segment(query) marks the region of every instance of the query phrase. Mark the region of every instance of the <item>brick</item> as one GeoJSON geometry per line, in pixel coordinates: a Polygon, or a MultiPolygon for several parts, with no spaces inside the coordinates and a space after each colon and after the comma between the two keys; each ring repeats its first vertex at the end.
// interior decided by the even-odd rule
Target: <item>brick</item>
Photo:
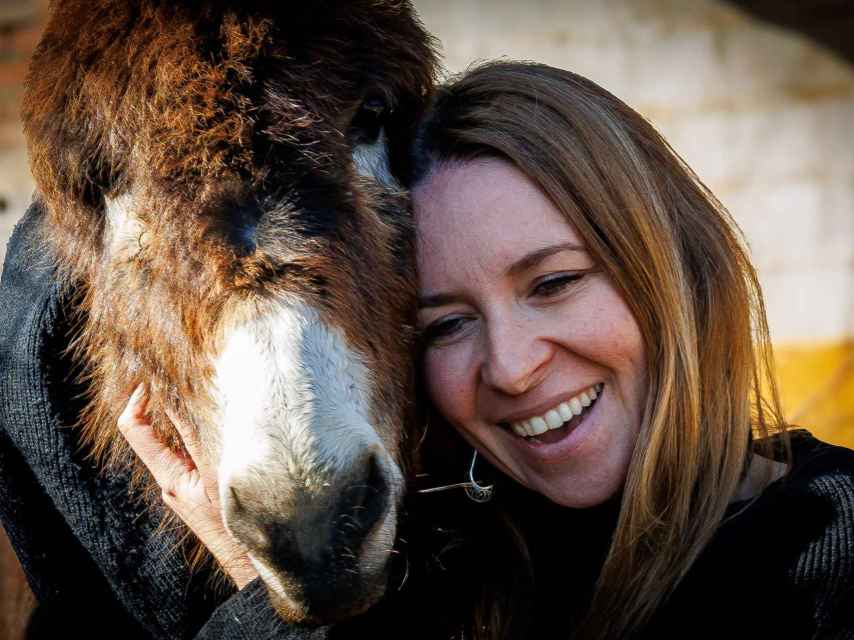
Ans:
{"type": "Polygon", "coordinates": [[[18,119],[0,122],[0,152],[7,152],[11,150],[23,150],[25,146],[25,141],[22,129],[22,125],[18,119]]]}
{"type": "Polygon", "coordinates": [[[29,61],[25,59],[18,59],[20,60],[5,61],[0,64],[0,91],[10,88],[16,87],[20,85],[24,82],[29,65],[29,61]]]}
{"type": "Polygon", "coordinates": [[[4,30],[0,25],[0,59],[27,59],[35,49],[40,38],[43,29],[43,25],[40,21],[7,30],[4,30]]]}
{"type": "Polygon", "coordinates": [[[37,18],[40,12],[38,5],[34,2],[22,0],[6,0],[0,4],[0,25],[16,25],[30,22],[37,18]]]}
{"type": "MultiPolygon", "coordinates": [[[[854,266],[854,191],[841,182],[813,180],[790,180],[771,189],[759,185],[743,193],[741,198],[728,198],[730,210],[744,230],[752,249],[755,262],[767,272],[795,271],[806,268],[847,270],[854,266]]],[[[849,178],[854,183],[854,172],[849,178]]]]}
{"type": "Polygon", "coordinates": [[[807,103],[782,99],[771,99],[750,109],[683,114],[654,122],[675,148],[706,181],[728,191],[735,191],[751,182],[763,184],[767,190],[791,178],[799,179],[808,175],[837,175],[841,178],[854,172],[854,147],[850,144],[851,138],[839,132],[854,131],[854,79],[852,77],[850,97],[832,98],[822,102],[807,103]]]}
{"type": "Polygon", "coordinates": [[[850,296],[839,295],[854,290],[854,278],[852,272],[835,269],[811,269],[805,268],[796,272],[765,272],[760,270],[768,313],[772,339],[776,342],[798,343],[809,342],[831,342],[847,335],[854,335],[854,310],[850,296]]]}

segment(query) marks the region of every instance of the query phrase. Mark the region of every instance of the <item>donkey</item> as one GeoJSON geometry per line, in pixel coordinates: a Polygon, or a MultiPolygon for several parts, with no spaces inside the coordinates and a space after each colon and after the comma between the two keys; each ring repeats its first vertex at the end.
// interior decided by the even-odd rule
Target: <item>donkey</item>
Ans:
{"type": "Polygon", "coordinates": [[[134,386],[146,383],[153,427],[177,451],[183,446],[166,415],[190,424],[218,471],[224,524],[247,548],[279,615],[287,621],[328,622],[361,613],[384,593],[411,448],[403,434],[409,411],[414,280],[408,199],[398,180],[408,172],[407,141],[432,84],[436,65],[433,44],[407,0],[317,0],[307,3],[254,0],[57,0],[32,63],[22,112],[32,171],[47,214],[43,232],[55,255],[58,276],[74,290],[78,329],[71,345],[89,395],[80,423],[83,441],[104,469],[130,465],[143,483],[152,481],[116,432],[117,417],[134,386]]]}

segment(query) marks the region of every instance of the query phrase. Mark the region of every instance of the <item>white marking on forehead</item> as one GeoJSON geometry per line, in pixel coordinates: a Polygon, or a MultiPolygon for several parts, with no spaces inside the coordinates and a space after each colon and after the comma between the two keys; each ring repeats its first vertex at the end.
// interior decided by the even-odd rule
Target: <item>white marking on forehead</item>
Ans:
{"type": "Polygon", "coordinates": [[[388,143],[384,127],[380,132],[375,142],[371,144],[361,144],[354,147],[352,157],[358,173],[365,177],[372,178],[384,186],[397,189],[402,187],[391,173],[388,149],[388,143]]]}
{"type": "Polygon", "coordinates": [[[281,303],[275,312],[240,326],[227,336],[225,346],[216,363],[216,385],[221,412],[222,452],[219,476],[222,490],[233,476],[259,473],[311,488],[312,482],[321,485],[337,470],[348,469],[352,460],[370,444],[381,443],[370,422],[369,408],[372,385],[370,373],[354,352],[348,348],[340,331],[323,323],[315,309],[301,302],[281,303]]]}

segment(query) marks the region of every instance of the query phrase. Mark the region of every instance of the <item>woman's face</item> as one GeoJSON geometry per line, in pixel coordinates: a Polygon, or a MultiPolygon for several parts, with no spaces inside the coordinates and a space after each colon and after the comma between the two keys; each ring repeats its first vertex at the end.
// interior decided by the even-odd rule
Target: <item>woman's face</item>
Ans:
{"type": "Polygon", "coordinates": [[[424,333],[426,379],[431,400],[463,437],[508,476],[561,505],[580,508],[601,504],[622,487],[641,423],[647,388],[644,346],[638,325],[609,278],[596,266],[577,233],[532,182],[507,162],[489,159],[451,165],[437,171],[414,191],[418,238],[417,255],[419,274],[419,327],[424,333]]]}

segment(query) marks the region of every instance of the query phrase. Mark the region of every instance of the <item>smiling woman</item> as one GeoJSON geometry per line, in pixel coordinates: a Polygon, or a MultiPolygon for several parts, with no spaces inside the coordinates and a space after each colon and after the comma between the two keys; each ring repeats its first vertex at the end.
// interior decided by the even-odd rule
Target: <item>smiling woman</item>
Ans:
{"type": "Polygon", "coordinates": [[[853,524],[854,453],[818,442],[803,430],[789,432],[779,413],[761,291],[738,229],[716,199],[643,118],[599,86],[575,74],[541,65],[504,62],[480,66],[441,88],[421,128],[415,150],[414,208],[416,212],[423,384],[430,422],[423,446],[425,472],[437,483],[448,481],[480,453],[494,469],[479,466],[469,475],[475,484],[494,483],[494,499],[488,506],[462,505],[447,494],[429,495],[450,548],[466,550],[442,559],[457,636],[485,639],[565,636],[574,638],[699,637],[851,637],[854,627],[846,597],[854,583],[854,549],[845,534],[853,524]]]}
{"type": "Polygon", "coordinates": [[[637,323],[609,278],[589,256],[576,232],[531,181],[505,160],[490,159],[450,165],[437,171],[416,190],[421,298],[420,322],[426,347],[424,362],[428,390],[439,412],[460,429],[461,434],[505,474],[555,502],[568,507],[586,507],[602,503],[622,485],[640,425],[646,393],[646,367],[643,342],[637,323]],[[621,425],[615,430],[603,425],[621,425]]]}

